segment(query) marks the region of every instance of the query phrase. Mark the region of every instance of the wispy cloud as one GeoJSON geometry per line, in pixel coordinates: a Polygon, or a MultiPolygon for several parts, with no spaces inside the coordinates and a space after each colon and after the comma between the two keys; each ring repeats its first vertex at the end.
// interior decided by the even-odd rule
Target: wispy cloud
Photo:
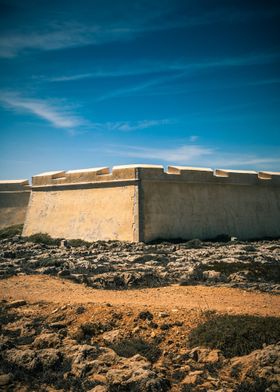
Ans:
{"type": "Polygon", "coordinates": [[[91,73],[82,73],[84,74],[79,74],[67,75],[55,77],[47,78],[48,81],[54,82],[58,82],[73,81],[85,79],[91,78],[95,75],[91,73]]]}
{"type": "Polygon", "coordinates": [[[214,154],[214,150],[213,149],[197,145],[184,145],[177,148],[170,149],[166,148],[161,149],[159,148],[144,148],[139,147],[129,146],[126,151],[119,151],[119,154],[124,154],[128,157],[146,159],[150,159],[167,162],[180,163],[187,163],[202,157],[208,156],[214,154]]]}
{"type": "Polygon", "coordinates": [[[154,127],[162,126],[163,125],[173,124],[175,120],[167,119],[160,119],[158,120],[148,120],[134,121],[112,122],[108,122],[99,124],[95,124],[95,127],[101,129],[111,131],[117,131],[128,132],[146,129],[154,127]]]}
{"type": "Polygon", "coordinates": [[[11,58],[15,57],[22,52],[33,49],[45,51],[62,49],[67,48],[83,46],[93,44],[101,44],[107,42],[123,39],[126,37],[129,31],[125,29],[105,28],[99,26],[79,24],[77,23],[68,23],[57,27],[47,26],[44,31],[37,31],[31,32],[21,31],[17,31],[10,33],[2,34],[0,38],[0,57],[7,58],[11,58]]]}
{"type": "Polygon", "coordinates": [[[159,64],[157,62],[153,63],[141,65],[134,64],[135,66],[130,65],[130,68],[125,69],[116,69],[116,68],[109,70],[97,70],[90,72],[74,74],[62,75],[50,77],[38,76],[37,78],[44,81],[57,82],[63,82],[79,80],[83,79],[96,78],[96,79],[111,78],[125,77],[152,74],[156,74],[170,72],[174,71],[172,65],[159,64]]]}
{"type": "Polygon", "coordinates": [[[78,45],[84,45],[89,41],[86,33],[82,30],[74,28],[70,31],[61,30],[41,32],[16,32],[3,34],[0,38],[0,57],[7,58],[11,58],[16,56],[23,51],[32,49],[43,50],[52,50],[70,47],[78,45]]]}
{"type": "Polygon", "coordinates": [[[115,131],[122,132],[129,132],[147,129],[164,125],[173,124],[176,120],[166,119],[148,119],[136,121],[120,121],[99,123],[97,122],[90,122],[74,113],[73,112],[73,108],[60,100],[47,100],[31,99],[23,97],[18,93],[12,92],[7,93],[2,93],[0,96],[0,104],[10,110],[13,110],[17,112],[28,112],[38,117],[47,121],[56,128],[62,128],[67,130],[72,134],[76,133],[78,129],[85,128],[93,130],[97,130],[103,132],[115,131]]]}
{"type": "Polygon", "coordinates": [[[102,14],[106,13],[106,3],[98,7],[90,2],[86,5],[89,9],[89,15],[95,15],[90,21],[85,15],[76,15],[75,9],[79,10],[79,5],[73,6],[72,10],[63,14],[64,19],[56,13],[57,20],[46,21],[42,25],[38,25],[36,15],[41,22],[41,11],[40,6],[34,6],[33,12],[35,16],[34,21],[2,34],[0,38],[0,57],[10,58],[15,57],[21,53],[30,50],[41,50],[45,51],[89,45],[98,45],[110,42],[129,40],[148,32],[186,28],[213,24],[219,22],[228,23],[243,22],[254,19],[277,17],[280,13],[280,8],[276,6],[266,7],[243,7],[242,12],[238,6],[230,6],[204,7],[198,6],[196,10],[192,10],[192,7],[182,7],[181,2],[163,2],[163,7],[158,7],[158,3],[150,1],[148,11],[145,2],[137,4],[110,4],[111,14],[114,15],[114,6],[119,15],[113,19],[108,16],[106,20],[98,15],[98,11],[102,14]],[[174,17],[174,11],[182,11],[174,17]],[[123,12],[119,13],[122,6],[124,7],[123,12]],[[69,22],[65,23],[65,14],[69,22]]]}
{"type": "MultiPolygon", "coordinates": [[[[157,93],[151,87],[159,86],[168,83],[185,78],[187,78],[197,72],[206,71],[217,69],[236,67],[256,65],[267,64],[280,59],[279,51],[274,51],[269,53],[254,53],[247,55],[215,59],[206,59],[202,62],[185,62],[170,64],[166,64],[164,69],[162,65],[159,69],[159,73],[165,72],[165,74],[160,76],[155,77],[140,83],[129,86],[111,91],[99,97],[97,101],[102,101],[113,98],[123,96],[132,96],[142,91],[148,91],[153,95],[157,93]]],[[[168,94],[172,94],[172,89],[169,85],[168,94]]],[[[180,89],[179,93],[183,91],[180,89]]],[[[270,84],[273,81],[269,81],[270,84]]]]}
{"type": "MultiPolygon", "coordinates": [[[[189,76],[196,72],[221,68],[256,65],[268,64],[280,59],[279,49],[277,48],[268,53],[253,53],[248,55],[244,55],[214,59],[209,58],[199,62],[192,61],[170,62],[154,62],[131,65],[127,68],[102,70],[97,69],[90,72],[54,76],[50,77],[42,76],[36,77],[42,81],[61,82],[74,81],[83,79],[96,78],[96,79],[126,77],[142,75],[156,75],[158,76],[138,84],[109,93],[100,98],[100,100],[113,96],[121,95],[142,90],[152,86],[189,76]]],[[[269,79],[253,82],[248,81],[246,85],[270,84],[279,83],[279,79],[269,79]]]]}
{"type": "MultiPolygon", "coordinates": [[[[274,167],[274,170],[276,164],[280,164],[280,158],[277,156],[268,156],[248,154],[237,152],[228,152],[220,151],[219,149],[201,145],[195,145],[184,145],[174,148],[156,148],[128,146],[115,146],[114,151],[119,155],[128,158],[145,159],[146,162],[165,162],[169,164],[177,164],[189,166],[220,168],[229,168],[233,169],[240,168],[252,168],[256,170],[268,170],[274,167]]],[[[107,154],[112,154],[113,150],[106,150],[107,154]]]]}
{"type": "Polygon", "coordinates": [[[96,131],[105,132],[129,132],[147,129],[167,125],[174,124],[176,121],[172,119],[165,119],[149,120],[145,120],[133,121],[124,121],[106,122],[100,123],[96,122],[91,124],[91,129],[96,131]]]}
{"type": "Polygon", "coordinates": [[[0,96],[0,103],[9,109],[19,112],[25,111],[31,113],[36,116],[49,122],[53,126],[57,128],[61,128],[71,130],[73,130],[78,127],[85,124],[85,120],[76,115],[71,112],[70,107],[66,105],[56,101],[50,100],[45,100],[31,99],[25,98],[16,93],[5,93],[0,96]]]}
{"type": "Polygon", "coordinates": [[[237,153],[229,153],[225,154],[219,153],[213,161],[213,165],[216,167],[232,168],[249,167],[253,167],[256,169],[263,170],[270,169],[271,165],[280,164],[280,157],[266,157],[255,155],[249,155],[237,153]]]}

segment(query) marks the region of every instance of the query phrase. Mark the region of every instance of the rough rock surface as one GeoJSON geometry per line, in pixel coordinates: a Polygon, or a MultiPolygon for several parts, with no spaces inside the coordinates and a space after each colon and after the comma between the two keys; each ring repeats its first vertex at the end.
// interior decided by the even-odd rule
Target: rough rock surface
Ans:
{"type": "Polygon", "coordinates": [[[196,284],[213,285],[220,285],[280,293],[280,240],[251,242],[239,242],[235,241],[224,243],[203,242],[196,240],[175,244],[165,242],[151,245],[141,243],[135,244],[110,241],[109,242],[99,241],[91,244],[67,245],[67,241],[62,241],[62,246],[33,243],[16,235],[13,239],[0,239],[0,278],[21,274],[43,274],[57,276],[79,283],[84,283],[90,287],[104,289],[125,289],[141,287],[155,287],[178,283],[182,285],[196,284]]]}
{"type": "MultiPolygon", "coordinates": [[[[280,240],[273,241],[213,243],[196,240],[181,243],[137,244],[114,242],[97,242],[90,244],[63,241],[56,245],[32,242],[19,236],[8,239],[0,239],[0,275],[2,287],[15,278],[15,291],[19,286],[19,279],[26,279],[25,275],[38,275],[27,278],[57,281],[64,288],[65,302],[56,303],[48,296],[46,302],[39,302],[34,292],[34,298],[2,295],[0,299],[0,390],[12,392],[44,391],[103,392],[187,392],[224,392],[271,392],[280,390],[280,324],[279,317],[270,318],[270,324],[267,309],[280,292],[280,240]],[[232,331],[228,324],[222,325],[214,335],[217,340],[216,345],[197,343],[190,345],[190,336],[207,322],[212,313],[201,309],[198,301],[188,308],[168,306],[145,302],[139,303],[122,302],[113,304],[109,301],[101,303],[93,300],[68,303],[70,297],[67,287],[72,286],[92,291],[91,288],[124,290],[148,288],[149,295],[165,288],[149,288],[170,285],[175,283],[179,285],[166,288],[173,290],[191,291],[189,285],[226,286],[217,290],[238,292],[235,288],[263,291],[267,293],[243,292],[242,302],[249,296],[261,296],[269,298],[262,313],[255,316],[243,314],[243,323],[250,322],[250,328],[240,329],[237,321],[238,334],[232,331]],[[251,349],[230,357],[224,347],[231,345],[233,352],[236,346],[243,349],[243,344],[251,349]],[[270,335],[265,328],[267,324],[274,330],[270,335]],[[88,288],[71,282],[86,284],[88,288]]],[[[124,296],[135,295],[133,291],[123,291],[124,296]]],[[[34,287],[28,286],[27,291],[31,292],[34,287]]],[[[204,286],[202,290],[215,290],[204,286]]],[[[94,290],[100,294],[106,291],[94,290]]]]}
{"type": "Polygon", "coordinates": [[[89,304],[85,306],[82,313],[79,305],[65,305],[57,308],[55,304],[43,303],[29,304],[16,308],[9,307],[9,302],[2,300],[0,318],[1,322],[0,339],[0,389],[13,392],[42,391],[52,391],[139,392],[232,391],[271,392],[280,390],[280,343],[271,344],[239,357],[226,358],[222,350],[203,347],[188,348],[187,337],[191,330],[205,320],[208,316],[198,310],[172,312],[168,313],[161,310],[146,311],[148,317],[144,317],[145,309],[124,307],[100,306],[89,304]],[[169,329],[160,327],[168,323],[169,329]]]}

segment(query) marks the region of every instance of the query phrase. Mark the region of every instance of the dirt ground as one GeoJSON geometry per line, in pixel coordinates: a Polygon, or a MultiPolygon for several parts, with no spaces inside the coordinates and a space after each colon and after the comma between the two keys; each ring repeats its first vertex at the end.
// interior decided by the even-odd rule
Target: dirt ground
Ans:
{"type": "Polygon", "coordinates": [[[88,303],[135,306],[147,306],[150,308],[179,308],[188,309],[211,310],[236,314],[244,314],[264,316],[280,316],[280,296],[272,295],[266,293],[250,292],[239,289],[222,287],[190,286],[179,286],[175,285],[167,287],[143,289],[121,291],[113,290],[98,290],[57,278],[53,277],[38,275],[32,276],[16,276],[1,281],[0,286],[0,298],[9,301],[22,299],[32,303],[43,301],[62,304],[83,304],[88,303]]]}
{"type": "Polygon", "coordinates": [[[212,392],[274,392],[280,390],[280,252],[280,241],[267,241],[247,243],[204,243],[198,240],[180,244],[156,244],[152,245],[103,242],[90,244],[76,243],[64,245],[43,241],[31,242],[14,235],[14,237],[0,240],[0,389],[9,392],[212,392]]]}

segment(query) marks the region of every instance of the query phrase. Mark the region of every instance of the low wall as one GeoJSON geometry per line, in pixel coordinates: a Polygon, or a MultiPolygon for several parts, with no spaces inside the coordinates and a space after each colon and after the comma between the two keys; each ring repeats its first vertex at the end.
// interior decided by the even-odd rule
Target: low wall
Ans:
{"type": "Polygon", "coordinates": [[[24,223],[28,204],[30,196],[30,189],[29,185],[28,180],[14,180],[10,181],[0,181],[0,229],[11,226],[24,223]]]}
{"type": "Polygon", "coordinates": [[[88,241],[117,239],[116,240],[138,241],[138,191],[136,173],[135,169],[128,170],[116,169],[111,174],[108,168],[95,168],[91,169],[43,173],[32,178],[32,194],[24,227],[23,234],[26,236],[40,232],[47,233],[54,237],[71,239],[80,238],[88,241]]]}
{"type": "Polygon", "coordinates": [[[165,239],[179,238],[188,239],[194,238],[207,239],[212,239],[221,234],[226,234],[243,239],[248,239],[270,237],[280,237],[280,173],[265,172],[218,170],[170,166],[166,174],[163,169],[158,169],[150,176],[142,176],[140,193],[141,203],[141,216],[140,227],[141,239],[146,242],[160,238],[165,239]]]}

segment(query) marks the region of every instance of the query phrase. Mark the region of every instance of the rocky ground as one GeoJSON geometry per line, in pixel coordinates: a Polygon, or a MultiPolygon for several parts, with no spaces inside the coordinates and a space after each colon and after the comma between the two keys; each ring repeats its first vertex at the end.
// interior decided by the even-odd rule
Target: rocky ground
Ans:
{"type": "Polygon", "coordinates": [[[117,242],[106,242],[100,241],[90,244],[77,241],[68,242],[62,241],[57,245],[31,242],[18,236],[12,238],[0,240],[0,278],[21,274],[42,274],[56,276],[71,280],[79,283],[84,283],[90,287],[101,289],[127,289],[141,287],[158,287],[176,283],[182,285],[202,284],[207,285],[219,285],[280,293],[280,240],[273,241],[212,243],[195,240],[177,244],[167,243],[162,243],[151,245],[141,243],[137,244],[117,242]]]}
{"type": "MultiPolygon", "coordinates": [[[[96,392],[139,391],[157,392],[170,391],[278,391],[280,386],[280,345],[276,343],[279,336],[279,318],[266,318],[262,318],[230,316],[219,316],[211,312],[189,311],[181,310],[167,312],[156,309],[150,310],[132,307],[87,304],[82,306],[69,304],[58,307],[49,303],[26,303],[25,301],[1,302],[1,366],[0,385],[7,391],[86,391],[96,392]],[[243,333],[255,333],[256,337],[252,346],[247,346],[241,333],[239,342],[232,340],[227,345],[223,340],[223,325],[228,329],[230,325],[242,323],[247,323],[243,333]],[[199,327],[211,328],[211,323],[218,324],[217,330],[220,337],[217,341],[217,335],[211,336],[214,346],[220,343],[220,349],[197,345],[200,336],[199,327]],[[267,336],[271,344],[267,345],[263,342],[261,335],[267,327],[278,328],[278,332],[267,336]],[[254,350],[254,345],[260,345],[260,349],[254,350]],[[248,354],[236,356],[235,353],[248,354]]],[[[227,335],[228,340],[234,335],[227,335]]]]}
{"type": "Polygon", "coordinates": [[[242,242],[238,241],[210,243],[194,240],[182,243],[134,244],[115,242],[97,242],[90,244],[79,241],[50,241],[46,238],[24,239],[17,235],[10,238],[0,238],[0,375],[0,390],[22,392],[28,391],[155,392],[217,391],[248,392],[271,392],[280,390],[280,305],[280,241],[242,242]],[[103,300],[98,299],[97,293],[103,293],[103,300]]]}

